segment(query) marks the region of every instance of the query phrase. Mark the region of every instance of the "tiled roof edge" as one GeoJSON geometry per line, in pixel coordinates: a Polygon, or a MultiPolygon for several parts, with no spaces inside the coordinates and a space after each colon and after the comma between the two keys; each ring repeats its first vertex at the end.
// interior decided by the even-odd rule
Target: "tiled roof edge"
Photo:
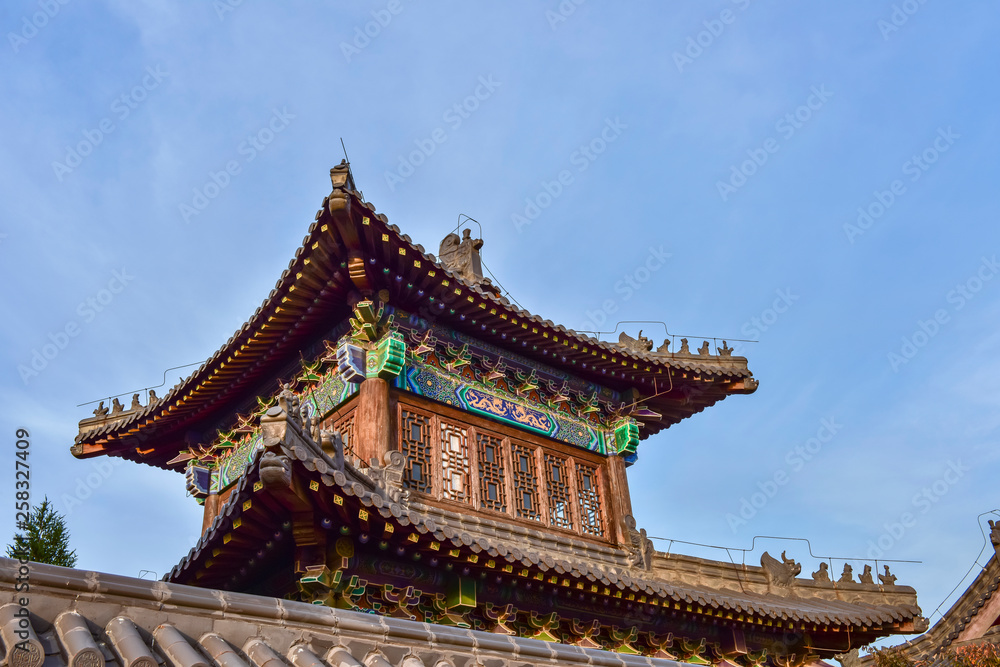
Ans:
{"type": "MultiPolygon", "coordinates": [[[[91,598],[81,601],[107,603],[109,597],[170,602],[172,615],[207,611],[221,611],[242,616],[244,621],[262,620],[282,625],[289,623],[315,625],[325,634],[356,634],[404,638],[409,641],[424,641],[444,649],[500,651],[516,654],[519,660],[535,659],[562,664],[624,666],[679,665],[674,661],[635,656],[523,638],[505,637],[490,633],[324,607],[301,602],[152,581],[104,573],[33,563],[30,567],[34,596],[75,594],[91,598]]],[[[5,602],[8,595],[16,595],[13,589],[19,562],[0,557],[0,602],[5,602]]]]}

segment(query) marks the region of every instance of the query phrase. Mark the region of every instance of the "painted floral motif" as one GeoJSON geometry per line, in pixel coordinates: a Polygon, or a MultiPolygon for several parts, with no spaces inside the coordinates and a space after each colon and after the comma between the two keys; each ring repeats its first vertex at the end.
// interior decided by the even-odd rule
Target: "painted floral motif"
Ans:
{"type": "Polygon", "coordinates": [[[551,421],[545,414],[499,397],[490,395],[476,389],[468,388],[462,393],[468,407],[473,410],[527,427],[542,433],[550,434],[553,430],[551,421]]]}
{"type": "Polygon", "coordinates": [[[614,453],[614,436],[598,429],[598,425],[590,423],[567,413],[526,405],[527,399],[515,396],[503,397],[481,386],[472,386],[473,381],[454,376],[429,364],[413,359],[407,369],[398,378],[397,387],[439,402],[500,419],[578,447],[603,454],[614,453]]]}

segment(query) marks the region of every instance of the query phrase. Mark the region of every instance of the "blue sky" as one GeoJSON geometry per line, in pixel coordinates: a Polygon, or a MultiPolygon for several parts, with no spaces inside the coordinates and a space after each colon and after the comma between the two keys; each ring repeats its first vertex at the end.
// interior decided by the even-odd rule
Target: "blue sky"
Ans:
{"type": "MultiPolygon", "coordinates": [[[[38,0],[3,4],[0,91],[0,264],[4,271],[3,451],[12,457],[15,428],[31,431],[33,497],[48,494],[67,515],[82,566],[127,574],[167,572],[197,538],[201,508],[185,496],[182,476],[136,465],[74,460],[68,452],[88,400],[161,383],[165,369],[206,359],[253,313],[293,255],[330,186],[327,170],[340,161],[343,136],[360,189],[390,220],[433,253],[462,213],[481,221],[488,267],[522,307],[571,328],[612,330],[622,320],[664,321],[670,333],[760,341],[738,345],[762,385],[753,396],[737,396],[644,442],[630,476],[635,515],[653,536],[748,549],[755,534],[808,538],[816,555],[923,560],[893,567],[901,583],[914,585],[928,615],[960,580],[985,544],[976,516],[998,506],[993,479],[997,467],[1000,280],[998,77],[1000,19],[992,2],[853,1],[769,4],[754,0],[662,3],[532,2],[211,2],[38,0]],[[37,373],[24,371],[47,343],[62,347],[37,373]]],[[[787,549],[809,575],[819,565],[803,543],[758,540],[746,562],[787,549]]],[[[663,542],[658,547],[727,560],[726,552],[663,542]]],[[[625,325],[658,339],[665,335],[661,324],[625,325]]],[[[12,502],[0,505],[0,525],[13,527],[12,502]]],[[[168,372],[168,387],[186,370],[168,372]]]]}

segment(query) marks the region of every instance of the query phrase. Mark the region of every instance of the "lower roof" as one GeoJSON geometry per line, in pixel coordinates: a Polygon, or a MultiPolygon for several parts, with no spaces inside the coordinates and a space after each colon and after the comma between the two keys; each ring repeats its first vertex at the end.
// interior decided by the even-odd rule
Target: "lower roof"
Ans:
{"type": "MultiPolygon", "coordinates": [[[[680,556],[654,553],[648,570],[630,563],[628,550],[612,545],[590,544],[542,530],[527,530],[502,522],[456,514],[396,496],[348,461],[341,469],[289,420],[285,432],[274,440],[289,464],[290,475],[297,477],[318,509],[335,519],[338,515],[330,507],[367,516],[395,526],[389,533],[399,539],[411,534],[413,549],[433,549],[432,541],[440,543],[439,556],[455,550],[455,562],[463,565],[483,559],[565,579],[564,585],[579,583],[587,587],[605,587],[665,607],[684,608],[713,622],[736,620],[751,627],[767,624],[807,624],[873,638],[910,631],[924,623],[914,590],[906,586],[878,586],[855,583],[824,583],[794,578],[783,589],[770,586],[763,568],[680,556]]],[[[260,451],[191,552],[165,578],[172,581],[201,581],[210,586],[226,585],[235,562],[246,565],[246,547],[240,535],[272,531],[287,517],[261,513],[261,499],[270,492],[260,481],[260,451]]],[[[233,578],[254,578],[253,571],[233,578]]]]}
{"type": "Polygon", "coordinates": [[[169,667],[285,667],[388,667],[392,666],[421,667],[480,665],[490,667],[541,665],[588,665],[614,667],[673,667],[681,662],[625,654],[360,613],[305,603],[32,563],[30,569],[28,652],[19,651],[11,645],[20,639],[19,599],[26,594],[14,591],[19,562],[0,557],[0,630],[5,652],[3,662],[14,667],[169,667]]]}

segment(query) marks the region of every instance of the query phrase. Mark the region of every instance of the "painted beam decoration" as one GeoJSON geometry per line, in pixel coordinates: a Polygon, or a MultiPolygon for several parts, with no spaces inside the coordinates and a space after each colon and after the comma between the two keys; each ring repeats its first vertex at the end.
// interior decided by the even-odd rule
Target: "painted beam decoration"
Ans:
{"type": "Polygon", "coordinates": [[[219,461],[217,470],[212,479],[211,492],[218,493],[238,481],[245,473],[250,462],[258,450],[263,447],[263,433],[258,430],[242,442],[240,446],[233,450],[229,456],[219,461]]]}
{"type": "MultiPolygon", "coordinates": [[[[629,463],[635,461],[639,435],[639,422],[614,410],[627,402],[617,392],[582,380],[453,330],[438,328],[418,316],[363,301],[356,306],[349,330],[340,329],[336,344],[326,341],[327,355],[303,364],[303,373],[293,381],[303,407],[323,420],[358,392],[360,383],[369,378],[383,378],[396,388],[602,455],[620,455],[629,463]]],[[[184,452],[176,461],[186,461],[188,490],[201,503],[208,494],[221,492],[240,479],[261,444],[260,430],[250,426],[277,400],[275,395],[259,401],[258,411],[242,421],[234,432],[220,434],[213,445],[184,452]]]]}
{"type": "Polygon", "coordinates": [[[634,460],[636,456],[636,452],[639,442],[639,437],[638,424],[635,419],[629,417],[623,419],[615,426],[614,435],[616,447],[619,453],[628,460],[634,460]]]}
{"type": "Polygon", "coordinates": [[[377,342],[374,349],[367,354],[366,369],[366,375],[370,378],[377,377],[382,379],[391,380],[400,374],[405,363],[406,348],[402,335],[394,331],[390,331],[377,342]]]}
{"type": "Polygon", "coordinates": [[[400,373],[405,362],[406,348],[403,338],[392,326],[393,315],[381,304],[377,305],[370,300],[362,300],[355,306],[354,315],[350,320],[351,332],[338,343],[336,354],[339,372],[344,381],[350,383],[360,383],[369,378],[393,379],[400,373]]]}
{"type": "Polygon", "coordinates": [[[464,386],[457,391],[457,395],[467,410],[487,416],[491,416],[511,424],[550,436],[554,435],[559,427],[556,421],[540,410],[536,410],[501,397],[489,394],[485,391],[469,386],[464,386]]]}
{"type": "Polygon", "coordinates": [[[615,418],[610,407],[623,405],[627,402],[610,389],[586,382],[557,370],[482,341],[451,330],[435,327],[418,316],[395,311],[398,330],[405,334],[411,343],[412,352],[408,355],[405,369],[395,383],[398,388],[591,451],[603,454],[622,454],[629,462],[634,461],[638,437],[638,423],[632,418],[615,418]],[[631,424],[630,436],[620,440],[615,432],[619,421],[631,424]]]}
{"type": "Polygon", "coordinates": [[[601,454],[615,453],[613,443],[601,425],[564,412],[560,412],[539,404],[533,404],[529,399],[507,394],[494,386],[490,387],[464,376],[451,374],[429,362],[411,360],[405,373],[397,384],[398,388],[477,414],[491,418],[601,454]]]}
{"type": "Polygon", "coordinates": [[[319,378],[312,387],[312,389],[304,399],[304,402],[311,402],[320,416],[324,417],[356,393],[359,387],[358,383],[346,380],[338,368],[336,371],[329,372],[319,378]]]}
{"type": "Polygon", "coordinates": [[[348,341],[341,344],[337,349],[338,371],[345,382],[355,384],[361,383],[366,379],[365,356],[365,349],[358,345],[348,341]]]}

